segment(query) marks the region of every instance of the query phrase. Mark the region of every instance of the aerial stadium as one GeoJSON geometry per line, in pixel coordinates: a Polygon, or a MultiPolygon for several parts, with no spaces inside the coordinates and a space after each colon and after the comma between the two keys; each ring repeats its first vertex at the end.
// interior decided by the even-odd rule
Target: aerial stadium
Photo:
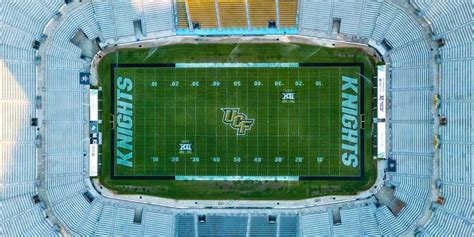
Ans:
{"type": "Polygon", "coordinates": [[[473,76],[474,67],[472,0],[219,0],[6,0],[1,3],[0,98],[0,227],[0,236],[69,236],[75,235],[180,236],[471,236],[474,232],[473,76]]]}

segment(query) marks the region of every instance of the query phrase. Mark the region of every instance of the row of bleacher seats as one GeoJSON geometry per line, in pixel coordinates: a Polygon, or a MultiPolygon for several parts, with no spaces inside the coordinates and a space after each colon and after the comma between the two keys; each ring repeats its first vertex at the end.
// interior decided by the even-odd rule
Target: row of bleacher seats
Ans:
{"type": "Polygon", "coordinates": [[[471,69],[474,64],[474,56],[472,40],[472,29],[474,25],[472,18],[473,1],[462,1],[458,2],[446,1],[429,2],[421,0],[411,0],[412,4],[418,9],[419,15],[429,22],[433,35],[433,39],[443,39],[443,44],[440,49],[440,88],[439,92],[441,100],[439,114],[448,118],[448,123],[440,128],[440,137],[441,143],[439,155],[440,163],[440,177],[441,185],[440,194],[445,200],[444,205],[435,204],[432,217],[427,225],[418,231],[422,234],[431,235],[435,234],[444,235],[455,235],[460,236],[472,234],[474,230],[473,220],[474,216],[473,208],[474,178],[472,171],[474,164],[474,138],[469,131],[473,124],[472,118],[474,114],[474,99],[472,95],[474,80],[471,69]]]}
{"type": "Polygon", "coordinates": [[[325,1],[319,0],[305,0],[301,1],[301,5],[302,3],[300,18],[301,20],[300,25],[300,29],[316,30],[317,31],[330,32],[330,29],[332,21],[330,18],[332,11],[332,2],[325,1]]]}
{"type": "Polygon", "coordinates": [[[238,27],[247,28],[247,16],[245,4],[245,0],[219,0],[218,3],[221,28],[233,28],[238,27]]]}
{"type": "Polygon", "coordinates": [[[427,64],[426,66],[406,67],[392,67],[390,72],[394,78],[398,78],[398,83],[392,84],[392,90],[400,89],[417,88],[428,88],[433,86],[432,77],[432,69],[427,64]]]}
{"type": "Polygon", "coordinates": [[[199,22],[200,26],[203,28],[217,28],[218,26],[218,22],[216,10],[215,5],[216,7],[215,1],[213,0],[201,0],[197,1],[187,1],[187,5],[189,13],[189,18],[190,18],[192,22],[199,22]]]}
{"type": "Polygon", "coordinates": [[[397,162],[397,173],[403,174],[414,175],[425,176],[427,177],[432,174],[433,170],[432,169],[432,163],[431,165],[432,157],[428,155],[402,154],[393,154],[391,158],[397,162]]]}
{"type": "Polygon", "coordinates": [[[332,225],[333,227],[332,219],[332,215],[329,209],[328,211],[319,213],[313,213],[305,215],[302,215],[301,219],[302,229],[302,235],[307,236],[328,236],[332,235],[332,225]]]}
{"type": "MultiPolygon", "coordinates": [[[[432,120],[432,115],[428,112],[420,113],[420,111],[423,111],[433,105],[432,92],[432,87],[420,88],[413,87],[409,87],[401,88],[401,83],[395,83],[399,87],[395,89],[393,87],[391,90],[392,99],[391,103],[392,111],[392,119],[395,121],[411,121],[415,122],[432,120]]],[[[393,78],[398,78],[399,75],[393,75],[393,78]]]]}
{"type": "Polygon", "coordinates": [[[199,23],[200,29],[237,28],[243,29],[252,28],[265,28],[269,27],[269,21],[275,22],[275,28],[278,24],[282,27],[287,27],[292,28],[296,27],[297,11],[297,0],[285,0],[281,1],[271,0],[206,0],[180,0],[177,2],[178,28],[185,29],[189,28],[188,21],[199,23]]]}
{"type": "Polygon", "coordinates": [[[234,214],[229,213],[221,214],[208,214],[202,213],[198,215],[191,213],[181,213],[176,216],[175,222],[176,224],[176,236],[220,236],[224,235],[229,236],[299,236],[299,216],[294,214],[286,214],[274,215],[275,220],[269,220],[269,214],[248,214],[250,213],[234,214]]]}
{"type": "Polygon", "coordinates": [[[230,216],[222,215],[206,215],[206,222],[196,222],[195,224],[197,227],[198,236],[215,236],[219,233],[227,233],[231,236],[245,236],[247,231],[248,216],[244,214],[242,215],[228,215],[230,216]]]}
{"type": "Polygon", "coordinates": [[[376,214],[377,220],[381,227],[381,235],[402,235],[415,228],[429,206],[429,197],[431,186],[432,169],[434,156],[433,134],[433,91],[431,53],[430,46],[426,41],[425,30],[421,28],[414,15],[408,14],[408,10],[384,1],[381,8],[380,15],[374,28],[372,39],[385,47],[387,51],[386,57],[390,59],[388,93],[389,99],[388,120],[389,138],[389,149],[388,156],[397,162],[396,172],[389,172],[387,182],[395,187],[395,197],[405,205],[396,216],[392,212],[387,205],[380,206],[376,214]]]}
{"type": "Polygon", "coordinates": [[[405,45],[405,47],[397,48],[393,49],[389,55],[390,59],[391,59],[393,68],[404,68],[408,69],[420,67],[425,67],[429,65],[429,60],[430,60],[429,56],[430,50],[428,46],[425,42],[420,40],[409,44],[405,45]]]}
{"type": "Polygon", "coordinates": [[[397,121],[392,121],[391,124],[391,144],[390,151],[396,153],[421,154],[431,154],[433,151],[433,133],[432,124],[423,121],[414,123],[415,122],[397,121]]]}
{"type": "Polygon", "coordinates": [[[89,12],[92,8],[92,16],[89,20],[95,19],[94,23],[102,34],[98,36],[104,44],[114,44],[118,42],[127,42],[134,41],[138,39],[145,39],[163,37],[172,35],[174,31],[174,22],[173,1],[168,0],[150,1],[152,0],[132,1],[113,1],[93,0],[85,11],[89,12]],[[141,22],[136,25],[135,22],[141,22]]]}
{"type": "Polygon", "coordinates": [[[86,235],[90,233],[81,230],[85,225],[85,221],[92,208],[90,204],[84,197],[82,193],[87,188],[84,182],[84,177],[87,173],[86,168],[88,163],[85,159],[86,146],[88,142],[84,131],[87,119],[87,107],[85,107],[86,89],[80,86],[78,80],[80,71],[88,70],[87,62],[81,59],[82,50],[70,41],[80,28],[88,38],[92,39],[99,36],[100,31],[92,10],[92,5],[87,2],[67,13],[64,18],[56,27],[55,31],[49,35],[45,45],[45,52],[42,63],[44,67],[44,79],[43,100],[45,104],[44,113],[44,134],[45,146],[43,155],[45,166],[45,182],[46,192],[53,211],[64,227],[68,232],[86,235]]]}
{"type": "Polygon", "coordinates": [[[268,21],[277,21],[276,12],[276,2],[273,0],[248,0],[248,6],[250,22],[251,26],[257,28],[264,28],[268,26],[268,21]]]}
{"type": "Polygon", "coordinates": [[[280,27],[295,27],[296,25],[298,2],[294,0],[279,0],[278,3],[278,9],[279,21],[280,27]]]}
{"type": "Polygon", "coordinates": [[[299,18],[299,23],[300,33],[309,35],[313,35],[313,32],[321,32],[329,34],[336,33],[357,37],[370,38],[374,37],[373,33],[376,23],[380,17],[388,16],[385,14],[380,15],[383,1],[373,0],[350,1],[340,0],[331,1],[319,0],[303,0],[299,2],[301,3],[299,18]],[[339,20],[340,22],[339,30],[333,31],[334,24],[339,20]]]}
{"type": "Polygon", "coordinates": [[[68,232],[80,235],[133,235],[149,233],[145,229],[145,225],[149,231],[161,227],[158,231],[154,231],[152,235],[171,236],[174,231],[170,222],[173,216],[162,213],[145,211],[143,223],[152,223],[147,225],[134,223],[135,206],[126,207],[122,204],[111,203],[106,199],[96,197],[93,201],[85,197],[90,187],[84,183],[84,179],[87,175],[88,164],[86,152],[88,142],[87,137],[87,109],[85,105],[87,96],[85,88],[78,83],[79,72],[88,70],[88,61],[81,59],[81,49],[69,41],[80,28],[90,40],[98,37],[110,42],[119,42],[120,38],[135,35],[133,20],[140,19],[144,22],[142,31],[153,37],[152,33],[167,30],[172,24],[167,22],[167,16],[172,15],[170,1],[155,2],[147,1],[128,2],[124,3],[112,1],[94,1],[81,4],[68,13],[50,36],[51,40],[47,42],[45,56],[43,60],[45,76],[44,100],[47,105],[55,104],[55,106],[46,106],[44,112],[46,124],[44,125],[46,146],[44,155],[47,193],[54,212],[68,232]],[[102,14],[95,14],[101,7],[111,10],[102,14]],[[148,219],[146,213],[152,213],[148,219]],[[60,100],[61,104],[54,103],[60,100]]]}
{"type": "Polygon", "coordinates": [[[474,229],[472,222],[472,218],[470,219],[465,219],[443,208],[439,207],[434,209],[434,214],[429,223],[419,232],[421,236],[431,236],[435,235],[452,236],[467,236],[473,233],[474,229]]]}
{"type": "Polygon", "coordinates": [[[414,229],[414,228],[424,212],[424,209],[426,205],[426,193],[421,197],[413,195],[412,193],[405,193],[400,190],[395,193],[396,197],[402,201],[406,205],[396,217],[391,213],[386,213],[387,220],[393,231],[394,235],[398,236],[402,235],[408,230],[414,229]]]}
{"type": "Polygon", "coordinates": [[[40,40],[46,23],[52,18],[64,2],[57,0],[49,1],[2,1],[2,16],[0,24],[2,29],[2,36],[0,40],[0,150],[0,235],[9,236],[31,236],[58,235],[57,231],[52,225],[45,213],[43,204],[34,202],[33,197],[37,192],[37,168],[38,164],[36,154],[36,129],[30,125],[30,119],[36,116],[35,107],[37,71],[35,66],[36,50],[32,48],[34,40],[40,40]]]}
{"type": "Polygon", "coordinates": [[[177,0],[176,4],[176,8],[177,22],[177,28],[180,29],[187,29],[191,26],[189,26],[187,9],[185,0],[177,0]]]}
{"type": "MultiPolygon", "coordinates": [[[[264,215],[254,215],[256,216],[251,216],[250,220],[249,235],[257,237],[258,236],[277,236],[277,235],[278,229],[277,231],[278,226],[274,223],[270,223],[268,220],[268,216],[264,215]]],[[[242,223],[243,226],[246,226],[246,223],[242,223]]]]}
{"type": "Polygon", "coordinates": [[[2,22],[7,25],[11,27],[32,35],[39,37],[42,33],[44,27],[51,17],[51,9],[58,9],[62,1],[53,1],[57,4],[50,9],[49,9],[44,6],[40,2],[36,2],[33,9],[28,2],[20,1],[9,1],[3,3],[2,7],[2,22]]]}
{"type": "Polygon", "coordinates": [[[364,204],[339,208],[341,223],[335,224],[333,219],[332,210],[330,209],[324,212],[310,212],[301,215],[302,236],[344,236],[348,235],[369,236],[380,235],[382,232],[382,227],[380,226],[376,216],[377,208],[373,203],[368,202],[364,204]]]}

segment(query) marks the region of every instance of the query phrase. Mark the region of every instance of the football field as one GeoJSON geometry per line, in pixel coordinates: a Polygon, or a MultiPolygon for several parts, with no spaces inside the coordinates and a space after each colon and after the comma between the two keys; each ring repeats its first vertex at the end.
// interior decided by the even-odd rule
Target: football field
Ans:
{"type": "Polygon", "coordinates": [[[364,139],[360,115],[363,110],[363,66],[356,64],[301,64],[295,63],[251,64],[230,64],[118,64],[111,68],[113,95],[112,112],[113,116],[112,143],[111,149],[113,174],[116,178],[125,177],[159,178],[188,180],[247,180],[270,180],[313,179],[333,177],[346,178],[359,178],[363,170],[364,139]]]}

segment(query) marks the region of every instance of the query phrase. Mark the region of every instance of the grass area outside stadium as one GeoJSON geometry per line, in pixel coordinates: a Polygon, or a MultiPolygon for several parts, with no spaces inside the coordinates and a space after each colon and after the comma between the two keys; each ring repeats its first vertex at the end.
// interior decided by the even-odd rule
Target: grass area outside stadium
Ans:
{"type": "MultiPolygon", "coordinates": [[[[209,175],[208,167],[191,161],[191,157],[198,157],[203,161],[209,161],[217,175],[263,175],[280,175],[281,162],[267,163],[281,156],[286,163],[282,169],[286,175],[341,176],[354,175],[354,169],[349,169],[340,174],[340,119],[332,119],[320,114],[340,114],[340,83],[337,79],[344,75],[358,77],[359,70],[352,67],[264,68],[228,68],[224,69],[200,68],[177,69],[163,68],[119,68],[124,76],[142,78],[140,96],[134,96],[142,106],[143,119],[138,122],[136,134],[143,134],[134,141],[143,153],[142,163],[149,162],[149,166],[138,164],[139,169],[144,171],[137,175],[156,175],[156,165],[152,165],[154,157],[170,157],[174,154],[154,154],[158,151],[168,150],[176,153],[179,141],[195,139],[194,146],[202,151],[199,156],[195,154],[183,155],[184,161],[181,165],[188,168],[177,169],[185,175],[209,175]],[[222,116],[219,108],[237,105],[258,118],[254,126],[255,135],[264,134],[263,138],[240,138],[234,134],[231,139],[227,139],[232,128],[219,124],[222,116]],[[301,111],[297,106],[308,107],[308,103],[282,104],[279,97],[282,89],[275,85],[279,81],[288,89],[294,90],[304,101],[320,101],[316,108],[301,111]],[[327,165],[311,171],[311,167],[316,167],[317,163],[298,164],[294,158],[309,156],[298,154],[302,151],[309,154],[322,153],[321,157],[327,157],[327,165]],[[241,160],[240,174],[238,165],[232,164],[230,174],[228,162],[217,165],[208,159],[216,157],[230,162],[236,157],[235,153],[260,142],[265,144],[251,146],[251,156],[238,156],[241,160]],[[182,106],[192,100],[176,100],[177,96],[186,92],[195,99],[201,94],[206,95],[201,105],[182,106]],[[166,141],[157,146],[156,140],[171,135],[163,132],[167,127],[174,131],[178,126],[184,131],[179,138],[173,137],[170,142],[166,141]],[[257,157],[259,147],[265,147],[264,158],[270,157],[260,170],[254,165],[247,165],[257,157]],[[324,85],[334,85],[323,92],[318,92],[316,87],[296,87],[294,81],[301,81],[303,85],[315,85],[319,80],[324,85]],[[249,93],[264,99],[251,102],[257,106],[244,106],[237,101],[248,103],[249,93]],[[208,118],[213,118],[214,127],[200,126],[196,121],[208,118]],[[275,113],[281,117],[291,118],[269,123],[268,117],[275,113]],[[156,126],[149,125],[161,120],[155,117],[162,115],[169,116],[168,121],[156,126]],[[178,78],[184,86],[172,88],[173,78],[178,78]],[[176,97],[156,96],[160,91],[156,88],[162,88],[162,94],[167,92],[176,97]],[[306,138],[320,136],[317,143],[309,143],[306,138]],[[195,121],[175,123],[177,114],[180,121],[189,117],[195,121]],[[272,136],[285,138],[281,145],[271,137],[270,132],[272,136]],[[225,152],[225,154],[208,157],[205,153],[225,152]],[[148,135],[146,130],[159,129],[158,134],[148,135]],[[214,149],[210,146],[195,146],[204,143],[216,144],[214,149]],[[256,80],[264,82],[262,87],[255,87],[256,80]],[[194,80],[205,86],[192,87],[194,80]],[[212,87],[213,80],[221,83],[219,87],[212,87]],[[174,110],[171,114],[164,111],[166,106],[174,110]],[[303,131],[303,135],[293,134],[289,131],[303,131]],[[235,81],[240,81],[241,87],[236,90],[235,81]],[[310,75],[298,80],[300,74],[310,75]],[[246,75],[245,80],[235,74],[246,75]],[[210,110],[205,103],[213,103],[210,110]],[[209,80],[210,84],[196,78],[209,80]],[[314,127],[307,127],[311,120],[314,127]],[[227,140],[219,139],[219,133],[227,140]],[[338,144],[330,149],[330,144],[338,144]],[[215,132],[218,136],[209,136],[215,132]],[[267,154],[270,150],[276,154],[267,154]],[[312,134],[311,130],[320,132],[312,134]],[[271,95],[273,100],[266,99],[271,95]],[[203,135],[200,139],[197,132],[203,135]]],[[[110,126],[108,122],[112,106],[110,64],[139,64],[204,63],[263,63],[301,62],[306,63],[345,63],[362,64],[366,78],[371,78],[374,72],[372,59],[358,49],[330,49],[317,46],[288,44],[243,44],[239,45],[225,44],[205,44],[195,45],[183,44],[150,49],[122,49],[105,57],[99,65],[100,85],[103,89],[102,100],[104,142],[101,159],[102,168],[100,178],[102,184],[121,193],[137,193],[182,199],[298,199],[330,194],[351,194],[369,188],[375,178],[375,163],[372,159],[371,146],[372,128],[366,125],[364,135],[364,174],[357,180],[341,179],[337,180],[325,179],[294,182],[252,181],[185,181],[125,179],[111,179],[111,138],[107,136],[110,126]]],[[[365,117],[371,118],[371,84],[364,80],[365,94],[363,100],[365,117]]],[[[160,166],[169,167],[168,172],[160,170],[159,175],[177,175],[175,162],[160,166]]],[[[306,159],[310,162],[317,162],[316,159],[306,159]]]]}

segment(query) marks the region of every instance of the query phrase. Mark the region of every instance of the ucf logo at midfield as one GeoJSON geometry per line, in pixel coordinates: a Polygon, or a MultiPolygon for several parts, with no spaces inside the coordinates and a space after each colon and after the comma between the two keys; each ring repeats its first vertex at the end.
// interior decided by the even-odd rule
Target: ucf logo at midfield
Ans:
{"type": "Polygon", "coordinates": [[[254,123],[254,119],[248,119],[246,114],[240,113],[239,112],[239,108],[221,108],[221,111],[223,111],[223,116],[222,120],[225,124],[230,125],[230,127],[236,130],[237,130],[237,135],[245,135],[247,130],[250,130],[252,126],[254,123]]]}

